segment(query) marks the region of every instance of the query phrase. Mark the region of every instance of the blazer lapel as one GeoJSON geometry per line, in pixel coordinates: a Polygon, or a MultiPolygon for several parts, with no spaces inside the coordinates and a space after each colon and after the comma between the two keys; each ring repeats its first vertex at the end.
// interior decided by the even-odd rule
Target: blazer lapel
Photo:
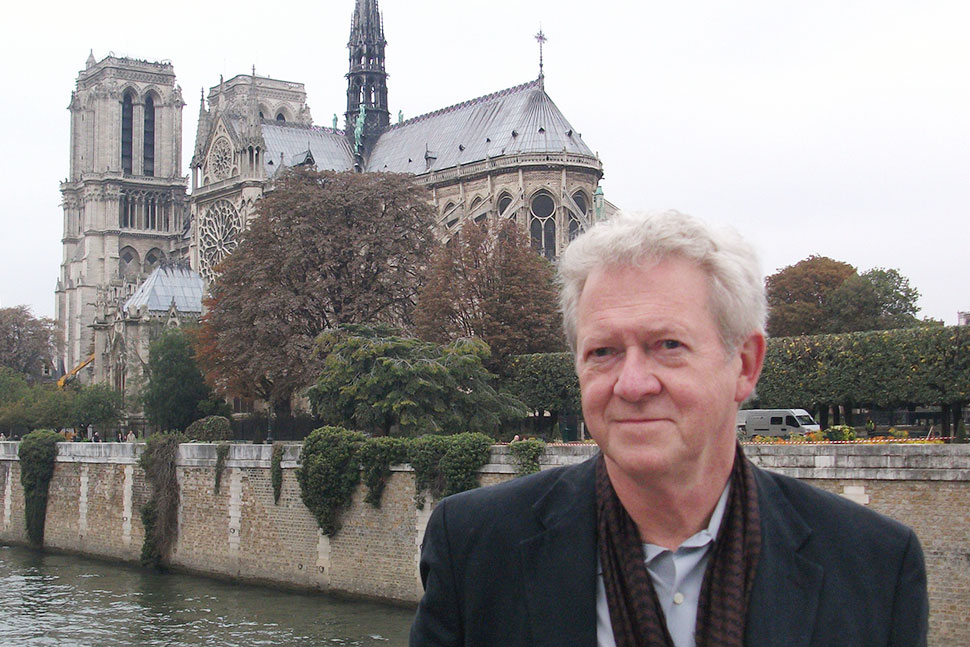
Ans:
{"type": "Polygon", "coordinates": [[[823,581],[823,567],[798,553],[812,532],[778,487],[760,470],[756,470],[756,479],[758,483],[763,542],[746,624],[746,644],[759,647],[807,647],[812,641],[823,581]]]}
{"type": "Polygon", "coordinates": [[[526,595],[526,602],[532,633],[532,645],[596,647],[596,545],[593,461],[587,461],[575,470],[567,471],[533,507],[541,532],[521,542],[519,555],[526,595]]]}

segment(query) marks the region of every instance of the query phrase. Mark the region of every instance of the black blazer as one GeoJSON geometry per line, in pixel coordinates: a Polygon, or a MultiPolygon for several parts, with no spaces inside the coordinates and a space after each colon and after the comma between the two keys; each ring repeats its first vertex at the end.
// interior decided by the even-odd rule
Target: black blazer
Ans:
{"type": "MultiPolygon", "coordinates": [[[[467,492],[443,499],[432,513],[423,542],[419,569],[425,588],[411,631],[410,646],[596,647],[596,553],[594,463],[590,460],[577,465],[549,470],[498,485],[467,492]]],[[[745,644],[751,647],[905,647],[926,645],[928,608],[923,557],[916,535],[909,528],[838,496],[814,488],[793,479],[757,469],[755,473],[760,503],[763,544],[747,618],[745,644]]]]}

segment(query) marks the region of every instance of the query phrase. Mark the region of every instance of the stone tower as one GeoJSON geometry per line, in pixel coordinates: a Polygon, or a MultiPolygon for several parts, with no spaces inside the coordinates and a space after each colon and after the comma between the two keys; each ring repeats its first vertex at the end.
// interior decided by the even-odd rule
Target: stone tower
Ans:
{"type": "Polygon", "coordinates": [[[164,260],[181,254],[185,214],[186,179],[180,174],[182,97],[171,63],[136,60],[110,55],[98,62],[91,53],[78,77],[69,107],[71,120],[69,177],[60,185],[63,199],[63,258],[56,290],[57,329],[63,344],[60,369],[69,371],[94,355],[94,365],[78,377],[89,382],[102,349],[93,348],[92,324],[133,292],[136,286],[164,260]]]}
{"type": "Polygon", "coordinates": [[[387,74],[385,70],[385,52],[386,42],[377,0],[356,0],[348,46],[349,52],[349,64],[347,98],[347,109],[345,113],[345,132],[355,157],[355,167],[361,171],[365,165],[366,159],[380,135],[389,125],[387,86],[387,74]]]}

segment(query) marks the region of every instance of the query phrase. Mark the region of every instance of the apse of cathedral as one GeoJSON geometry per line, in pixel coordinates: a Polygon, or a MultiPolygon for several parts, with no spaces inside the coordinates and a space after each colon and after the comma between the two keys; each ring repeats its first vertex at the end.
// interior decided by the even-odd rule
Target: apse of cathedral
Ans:
{"type": "Polygon", "coordinates": [[[244,73],[220,82],[201,98],[188,196],[180,170],[182,97],[171,65],[110,56],[98,62],[90,55],[71,100],[71,176],[61,187],[64,198],[64,258],[57,290],[57,325],[66,343],[62,360],[65,371],[95,355],[91,378],[124,388],[127,374],[140,373],[148,354],[133,353],[125,341],[136,322],[175,325],[184,317],[198,318],[202,306],[163,304],[142,294],[136,307],[132,296],[154,273],[166,273],[167,290],[195,294],[195,281],[211,281],[214,267],[235,248],[263,193],[272,190],[274,177],[287,167],[310,164],[321,170],[408,173],[428,189],[428,198],[437,211],[440,236],[446,240],[465,220],[511,219],[530,234],[535,250],[552,260],[589,223],[614,211],[598,187],[603,171],[601,162],[545,92],[541,61],[537,79],[404,120],[400,114],[393,121],[388,99],[384,28],[377,0],[356,0],[350,27],[346,106],[342,123],[314,124],[303,84],[244,73]]]}

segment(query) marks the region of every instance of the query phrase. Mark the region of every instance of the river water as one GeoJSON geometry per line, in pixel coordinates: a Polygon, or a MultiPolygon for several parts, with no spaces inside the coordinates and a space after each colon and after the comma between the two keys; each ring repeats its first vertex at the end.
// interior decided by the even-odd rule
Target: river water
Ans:
{"type": "Polygon", "coordinates": [[[104,647],[153,646],[180,647],[216,645],[222,647],[368,646],[405,647],[413,610],[363,601],[350,601],[317,594],[301,594],[253,586],[233,584],[181,574],[158,574],[127,566],[85,559],[77,556],[39,553],[20,547],[0,546],[0,644],[4,647],[104,647]]]}

